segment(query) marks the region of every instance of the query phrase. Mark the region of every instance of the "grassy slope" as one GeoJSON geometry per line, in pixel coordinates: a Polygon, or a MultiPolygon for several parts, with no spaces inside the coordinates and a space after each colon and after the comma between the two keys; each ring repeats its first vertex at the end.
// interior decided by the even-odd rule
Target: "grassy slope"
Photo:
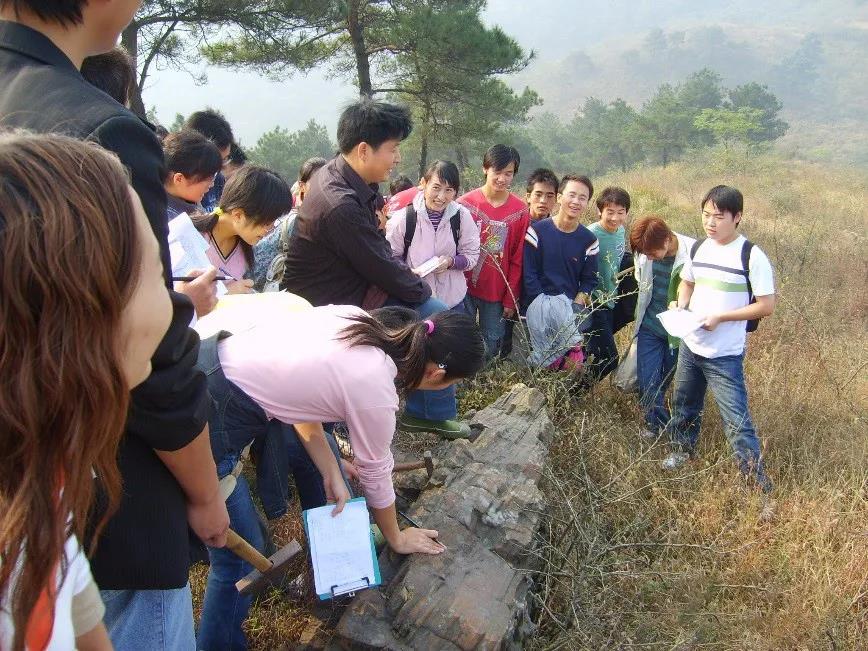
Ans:
{"type": "MultiPolygon", "coordinates": [[[[747,371],[752,413],[762,440],[770,474],[776,483],[777,519],[768,525],[758,522],[759,498],[743,486],[733,465],[715,406],[709,402],[698,461],[677,476],[664,476],[658,467],[665,446],[642,444],[636,435],[639,422],[635,400],[605,385],[583,401],[570,400],[557,378],[532,378],[549,396],[549,405],[561,433],[553,447],[548,483],[550,523],[541,540],[539,578],[543,587],[538,648],[868,649],[868,467],[866,307],[866,242],[868,177],[773,159],[729,160],[719,153],[664,169],[644,169],[600,181],[624,185],[634,198],[633,216],[652,212],[665,216],[676,229],[695,235],[699,223],[696,203],[709,186],[722,182],[739,186],[747,196],[744,232],[767,251],[775,264],[780,291],[778,310],[749,339],[747,371]]],[[[505,380],[501,369],[464,396],[468,407],[485,402],[505,380]]]]}
{"type": "MultiPolygon", "coordinates": [[[[778,519],[770,524],[758,523],[759,499],[742,486],[729,456],[716,408],[710,405],[703,429],[701,459],[676,476],[664,476],[658,468],[664,446],[642,444],[636,435],[639,421],[635,400],[604,385],[582,400],[571,398],[556,375],[529,377],[524,370],[503,366],[463,386],[462,409],[483,407],[514,381],[534,383],[548,395],[550,412],[561,433],[553,446],[547,483],[549,524],[540,539],[540,564],[534,570],[541,586],[538,648],[868,649],[868,436],[866,432],[866,328],[868,312],[865,245],[868,222],[868,176],[775,159],[733,160],[718,152],[664,169],[644,169],[598,181],[622,184],[634,196],[633,216],[651,212],[664,215],[676,229],[693,234],[698,230],[697,201],[709,186],[722,182],[738,185],[747,197],[744,232],[772,257],[780,287],[779,309],[750,338],[747,367],[751,406],[776,488],[778,519]]],[[[273,595],[252,610],[253,648],[270,649],[296,642],[306,623],[313,621],[309,606],[273,595]]],[[[197,571],[193,586],[201,592],[203,573],[197,571]]]]}

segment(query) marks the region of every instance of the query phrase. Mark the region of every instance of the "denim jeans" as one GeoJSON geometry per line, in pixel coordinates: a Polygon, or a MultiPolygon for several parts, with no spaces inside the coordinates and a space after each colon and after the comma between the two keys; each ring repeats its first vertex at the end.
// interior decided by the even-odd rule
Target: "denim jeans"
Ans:
{"type": "Polygon", "coordinates": [[[464,310],[472,317],[477,317],[485,345],[487,359],[492,359],[499,354],[505,334],[505,322],[503,318],[503,304],[498,301],[492,302],[473,297],[469,293],[464,299],[464,310]]]}
{"type": "Polygon", "coordinates": [[[142,649],[157,651],[195,651],[196,645],[190,587],[188,583],[184,588],[163,590],[101,590],[100,594],[106,608],[103,620],[115,649],[119,651],[138,651],[142,649]]]}
{"type": "Polygon", "coordinates": [[[640,404],[648,430],[658,433],[664,430],[670,418],[669,410],[666,404],[665,395],[668,387],[672,380],[678,351],[670,347],[668,338],[659,334],[648,328],[640,327],[637,336],[637,376],[640,404]]]}
{"type": "Polygon", "coordinates": [[[706,389],[710,390],[718,406],[724,425],[726,434],[741,472],[755,479],[765,493],[771,490],[771,483],[765,473],[761,457],[759,440],[748,410],[747,395],[743,369],[743,354],[713,358],[707,358],[695,354],[683,343],[679,349],[673,396],[673,416],[668,427],[673,445],[678,450],[692,454],[695,450],[699,436],[706,389]]]}
{"type": "MultiPolygon", "coordinates": [[[[453,419],[457,417],[457,408],[456,389],[453,385],[444,389],[438,390],[415,390],[408,393],[405,403],[405,413],[410,416],[423,419],[438,421],[453,419]]],[[[417,306],[410,306],[418,312],[420,318],[424,319],[434,314],[449,310],[448,306],[437,298],[431,297],[425,302],[417,306]]],[[[387,304],[397,304],[406,305],[395,299],[390,299],[387,304]]]]}
{"type": "Polygon", "coordinates": [[[614,314],[613,310],[605,307],[594,306],[591,315],[591,324],[588,334],[586,352],[593,356],[593,362],[589,370],[595,381],[599,381],[603,379],[617,367],[619,358],[613,332],[614,314]]]}
{"type": "Polygon", "coordinates": [[[293,444],[290,438],[296,439],[294,429],[276,420],[270,420],[265,432],[253,440],[251,450],[256,460],[256,491],[261,501],[264,513],[269,520],[283,516],[288,512],[289,486],[288,478],[290,471],[289,447],[293,444]]]}

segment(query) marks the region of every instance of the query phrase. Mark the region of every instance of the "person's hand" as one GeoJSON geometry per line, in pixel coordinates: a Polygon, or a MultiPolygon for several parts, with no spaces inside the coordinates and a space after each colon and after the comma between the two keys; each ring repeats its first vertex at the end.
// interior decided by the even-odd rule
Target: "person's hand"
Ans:
{"type": "Polygon", "coordinates": [[[347,477],[349,479],[353,481],[359,481],[359,474],[358,470],[354,464],[350,461],[342,458],[341,463],[344,473],[347,477]]]}
{"type": "Polygon", "coordinates": [[[586,307],[588,306],[589,299],[588,295],[583,292],[579,292],[574,299],[574,303],[579,304],[586,307]]]}
{"type": "Polygon", "coordinates": [[[226,283],[227,291],[228,294],[243,294],[254,293],[253,287],[254,281],[251,279],[242,279],[235,281],[226,283]]]}
{"type": "Polygon", "coordinates": [[[705,317],[703,321],[702,328],[709,331],[713,331],[722,321],[719,315],[712,314],[705,317]]]}
{"type": "Polygon", "coordinates": [[[218,490],[212,499],[207,502],[196,504],[188,502],[187,507],[187,517],[189,525],[196,535],[207,545],[211,547],[224,547],[226,543],[226,535],[230,525],[230,521],[225,502],[218,490]]]}
{"type": "Polygon", "coordinates": [[[503,318],[506,319],[512,319],[516,316],[516,312],[515,308],[504,308],[503,311],[503,318]]]}
{"type": "Polygon", "coordinates": [[[440,273],[444,272],[450,268],[453,262],[453,258],[450,256],[440,256],[438,266],[434,269],[434,273],[440,273]]]}
{"type": "Polygon", "coordinates": [[[337,503],[331,514],[333,516],[339,514],[343,509],[346,503],[350,498],[350,494],[339,468],[336,466],[334,471],[323,477],[323,482],[326,494],[327,501],[337,503]]]}
{"type": "Polygon", "coordinates": [[[395,552],[400,554],[423,553],[435,555],[443,552],[446,548],[434,540],[438,535],[437,530],[420,529],[412,527],[401,531],[395,543],[390,542],[390,546],[395,552]]]}
{"type": "Polygon", "coordinates": [[[218,270],[212,266],[205,270],[195,269],[190,271],[186,274],[196,279],[189,282],[175,282],[175,290],[186,295],[191,299],[197,316],[201,318],[213,310],[217,303],[215,278],[218,270]]]}

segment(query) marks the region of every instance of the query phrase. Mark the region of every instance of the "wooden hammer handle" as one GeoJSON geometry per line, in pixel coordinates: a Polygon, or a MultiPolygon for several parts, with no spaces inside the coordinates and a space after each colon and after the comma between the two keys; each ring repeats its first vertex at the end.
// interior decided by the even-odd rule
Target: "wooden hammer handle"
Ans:
{"type": "Polygon", "coordinates": [[[227,539],[226,546],[235,554],[255,567],[260,572],[264,574],[273,568],[272,562],[231,529],[227,531],[227,539]]]}

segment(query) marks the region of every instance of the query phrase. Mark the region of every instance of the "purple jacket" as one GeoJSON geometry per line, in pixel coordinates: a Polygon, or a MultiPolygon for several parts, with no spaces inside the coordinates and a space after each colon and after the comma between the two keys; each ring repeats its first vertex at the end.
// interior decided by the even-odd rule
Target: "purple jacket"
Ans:
{"type": "MultiPolygon", "coordinates": [[[[413,204],[417,214],[416,229],[406,260],[409,268],[416,268],[435,256],[450,256],[463,255],[466,260],[466,267],[462,269],[449,269],[443,272],[429,274],[422,279],[431,287],[433,296],[439,299],[451,308],[459,304],[464,298],[467,292],[467,286],[464,270],[476,266],[480,250],[480,236],[479,229],[467,208],[454,201],[449,203],[435,233],[424,202],[424,195],[421,191],[414,199],[413,204]],[[460,230],[457,251],[450,223],[451,218],[456,212],[460,213],[460,230]]],[[[404,258],[404,240],[406,225],[406,207],[393,213],[386,225],[386,237],[395,256],[404,258]]]]}

